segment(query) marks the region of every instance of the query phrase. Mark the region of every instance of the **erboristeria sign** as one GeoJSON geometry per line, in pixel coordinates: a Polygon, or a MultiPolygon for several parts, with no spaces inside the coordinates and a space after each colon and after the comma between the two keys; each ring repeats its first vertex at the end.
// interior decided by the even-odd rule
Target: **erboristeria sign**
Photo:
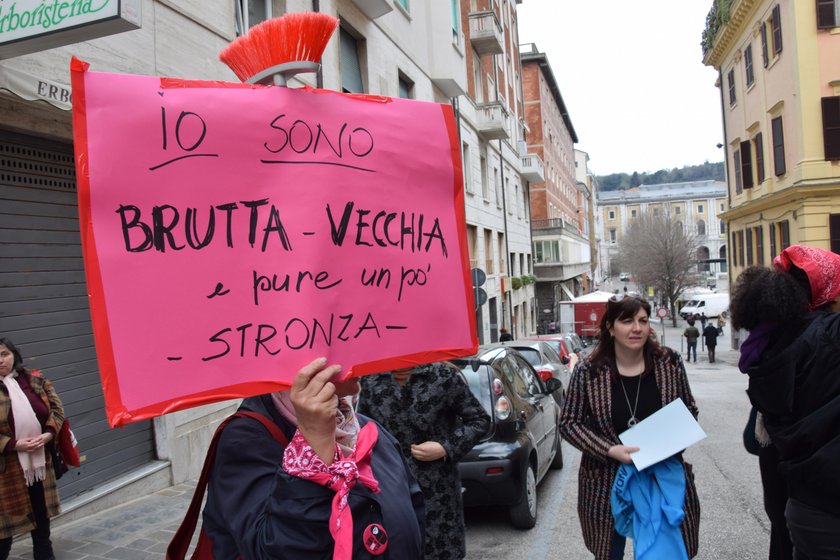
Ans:
{"type": "Polygon", "coordinates": [[[9,58],[139,28],[141,24],[141,0],[0,0],[0,58],[9,58]]]}

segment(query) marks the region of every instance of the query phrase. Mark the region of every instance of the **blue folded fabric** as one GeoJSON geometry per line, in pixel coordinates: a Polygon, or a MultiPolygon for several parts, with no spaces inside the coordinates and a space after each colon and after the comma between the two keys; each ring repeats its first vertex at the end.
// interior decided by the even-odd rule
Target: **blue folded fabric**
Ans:
{"type": "Polygon", "coordinates": [[[631,464],[622,465],[619,469],[612,489],[611,502],[616,532],[634,540],[635,560],[689,560],[680,527],[684,515],[685,475],[681,461],[672,457],[648,467],[640,472],[631,464]]]}

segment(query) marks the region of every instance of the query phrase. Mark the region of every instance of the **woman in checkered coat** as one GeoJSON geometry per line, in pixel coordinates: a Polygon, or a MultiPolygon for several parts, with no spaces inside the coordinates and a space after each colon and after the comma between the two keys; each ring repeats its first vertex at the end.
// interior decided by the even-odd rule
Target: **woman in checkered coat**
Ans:
{"type": "Polygon", "coordinates": [[[50,517],[59,514],[59,499],[51,457],[45,446],[57,436],[64,419],[63,407],[51,383],[23,367],[20,353],[8,339],[0,338],[0,423],[0,560],[4,560],[8,557],[14,536],[30,531],[33,542],[34,560],[47,560],[54,559],[50,536],[50,517]]]}
{"type": "MultiPolygon", "coordinates": [[[[656,343],[651,334],[649,323],[650,305],[633,292],[626,294],[617,294],[608,302],[600,324],[599,343],[593,353],[576,367],[572,377],[561,419],[562,433],[568,441],[583,452],[579,473],[578,511],[585,543],[597,560],[622,559],[626,540],[616,532],[610,504],[611,491],[619,465],[631,462],[630,454],[638,449],[622,446],[617,435],[679,397],[696,418],[698,412],[679,354],[656,343]]],[[[685,516],[681,528],[689,558],[697,554],[700,510],[691,464],[683,462],[686,475],[685,516]]]]}

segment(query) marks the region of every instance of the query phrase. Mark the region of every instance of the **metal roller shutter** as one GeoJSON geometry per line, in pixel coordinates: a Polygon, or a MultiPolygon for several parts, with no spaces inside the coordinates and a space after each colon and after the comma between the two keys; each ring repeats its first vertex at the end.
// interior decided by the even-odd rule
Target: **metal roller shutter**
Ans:
{"type": "Polygon", "coordinates": [[[0,336],[8,337],[20,348],[28,367],[39,369],[55,384],[85,459],[80,469],[73,469],[60,480],[61,495],[65,499],[95,487],[154,459],[155,445],[151,421],[139,422],[120,429],[110,430],[105,417],[103,396],[94,346],[80,242],[72,146],[0,131],[0,336]]]}

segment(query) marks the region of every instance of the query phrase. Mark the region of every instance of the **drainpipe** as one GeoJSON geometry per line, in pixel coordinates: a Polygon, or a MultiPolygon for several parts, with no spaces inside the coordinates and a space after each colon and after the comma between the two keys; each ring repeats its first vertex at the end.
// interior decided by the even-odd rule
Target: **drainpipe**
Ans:
{"type": "MultiPolygon", "coordinates": [[[[322,64],[321,66],[320,64],[316,73],[316,87],[319,89],[323,89],[324,85],[322,64]]],[[[320,12],[320,0],[313,0],[312,11],[316,13],[320,12]]]]}
{"type": "MultiPolygon", "coordinates": [[[[505,239],[505,253],[504,258],[507,265],[507,273],[511,274],[511,266],[509,246],[509,236],[506,207],[506,193],[504,177],[503,140],[499,139],[498,144],[500,163],[500,176],[502,196],[502,201],[503,219],[505,239]]],[[[495,100],[499,102],[499,95],[497,55],[493,55],[493,60],[495,87],[495,100]]],[[[512,295],[513,291],[511,290],[510,300],[508,305],[510,329],[511,334],[514,334],[512,295]]],[[[504,312],[502,315],[504,327],[504,312]]]]}

